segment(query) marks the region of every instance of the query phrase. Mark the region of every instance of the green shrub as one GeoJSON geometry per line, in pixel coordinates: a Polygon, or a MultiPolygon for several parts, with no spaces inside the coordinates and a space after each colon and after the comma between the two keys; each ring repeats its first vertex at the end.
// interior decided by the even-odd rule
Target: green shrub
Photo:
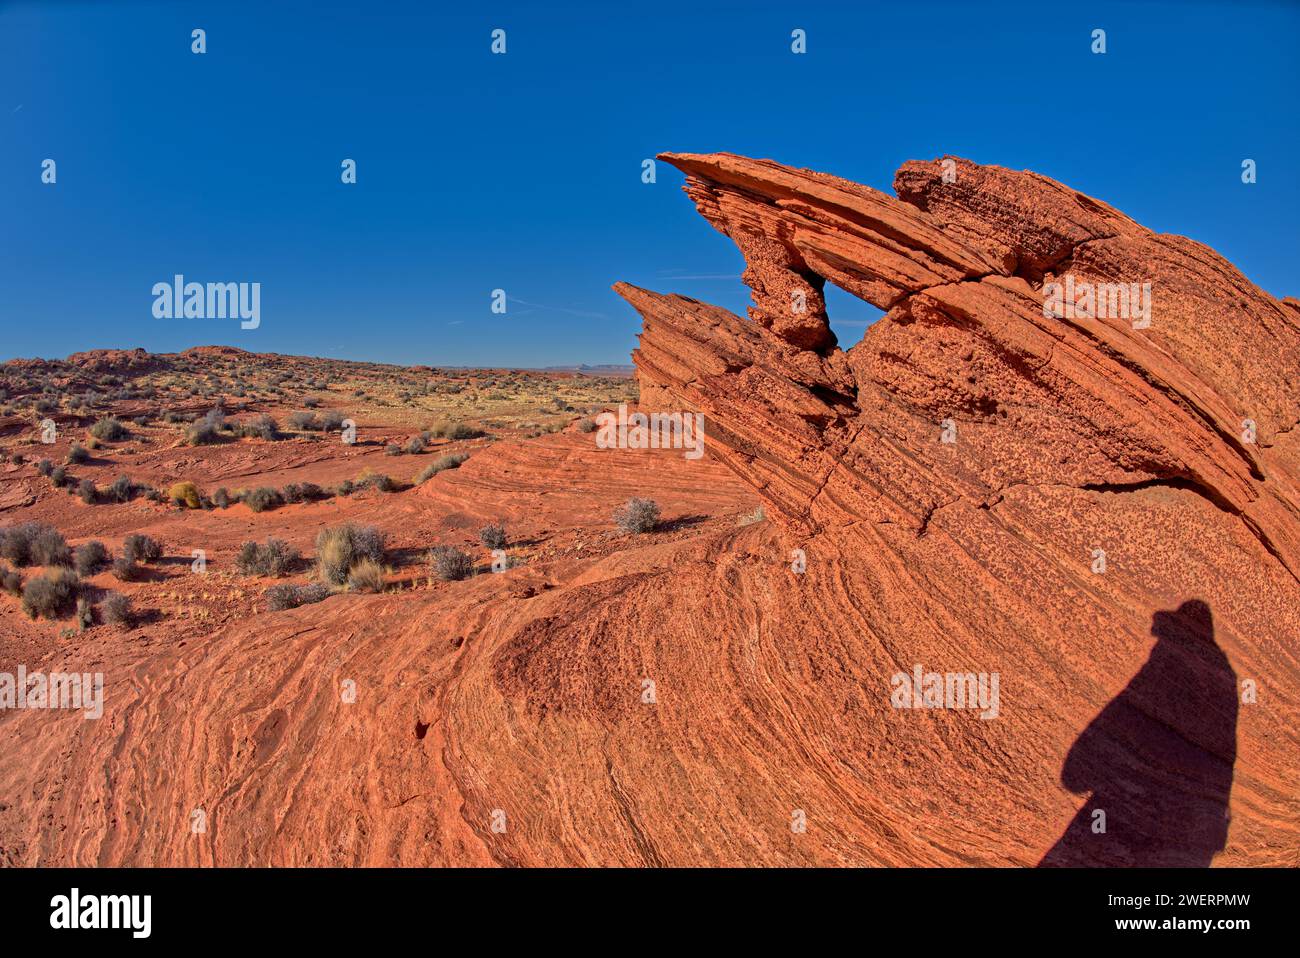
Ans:
{"type": "Polygon", "coordinates": [[[110,558],[109,553],[103,543],[97,540],[91,540],[75,547],[73,566],[76,572],[83,577],[92,575],[108,564],[110,558]]]}
{"type": "Polygon", "coordinates": [[[243,501],[254,513],[260,513],[277,507],[283,504],[283,499],[278,491],[269,487],[260,487],[247,491],[243,496],[243,501]]]}
{"type": "Polygon", "coordinates": [[[268,611],[280,611],[318,602],[332,594],[329,586],[323,583],[311,583],[303,585],[282,584],[270,587],[264,594],[268,604],[268,611]]]}
{"type": "Polygon", "coordinates": [[[137,488],[136,484],[126,475],[120,475],[107,490],[108,497],[119,503],[129,502],[133,497],[137,488]]]}
{"type": "Polygon", "coordinates": [[[57,530],[50,526],[37,524],[32,532],[29,541],[29,551],[31,562],[44,566],[70,566],[72,561],[71,551],[64,538],[57,530]]]}
{"type": "Polygon", "coordinates": [[[222,438],[217,427],[204,420],[190,426],[186,431],[186,442],[193,446],[210,445],[219,443],[222,438]]]}
{"type": "Polygon", "coordinates": [[[119,420],[111,416],[100,419],[90,429],[91,435],[100,441],[119,441],[127,438],[130,434],[126,426],[119,420]]]}
{"type": "Polygon", "coordinates": [[[21,595],[23,584],[23,580],[21,575],[17,570],[7,567],[0,567],[0,589],[16,597],[21,595]]]}
{"type": "Polygon", "coordinates": [[[112,574],[120,581],[132,582],[140,580],[145,575],[142,567],[133,559],[123,555],[112,561],[112,574]]]}
{"type": "Polygon", "coordinates": [[[282,576],[288,573],[299,560],[299,556],[285,541],[269,537],[263,545],[248,540],[242,544],[236,558],[236,568],[244,575],[282,576]]]}
{"type": "Polygon", "coordinates": [[[474,566],[472,557],[454,546],[439,545],[432,548],[427,556],[432,573],[443,581],[462,580],[473,574],[474,566]]]}
{"type": "Polygon", "coordinates": [[[278,424],[275,419],[265,413],[243,424],[241,428],[241,434],[246,437],[253,438],[259,438],[269,441],[273,441],[280,438],[278,424]]]}
{"type": "Polygon", "coordinates": [[[49,619],[61,617],[70,611],[76,598],[79,584],[75,571],[65,568],[53,568],[29,580],[23,588],[22,597],[22,608],[31,619],[42,617],[49,619]]]}
{"type": "Polygon", "coordinates": [[[326,493],[316,483],[307,482],[303,483],[289,483],[283,489],[281,494],[285,502],[292,503],[312,502],[326,497],[326,493]]]}
{"type": "Polygon", "coordinates": [[[157,541],[144,534],[130,534],[125,538],[122,548],[122,557],[131,562],[150,562],[162,557],[162,547],[157,541]]]}
{"type": "Polygon", "coordinates": [[[134,614],[129,598],[119,592],[109,592],[102,602],[101,609],[104,621],[109,624],[120,624],[129,627],[134,623],[134,614]]]}

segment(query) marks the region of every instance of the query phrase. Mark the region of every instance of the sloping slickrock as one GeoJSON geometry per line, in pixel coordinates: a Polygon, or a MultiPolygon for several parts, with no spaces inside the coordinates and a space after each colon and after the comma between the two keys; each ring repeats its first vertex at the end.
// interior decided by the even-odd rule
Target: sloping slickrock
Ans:
{"type": "MultiPolygon", "coordinates": [[[[685,190],[705,218],[741,248],[754,295],[753,322],[690,298],[616,285],[645,321],[635,359],[641,384],[706,414],[709,451],[753,486],[811,564],[820,552],[843,594],[825,596],[824,616],[907,670],[915,663],[973,671],[996,662],[1019,691],[1019,742],[970,723],[932,722],[952,761],[975,766],[1000,756],[979,800],[997,805],[1018,773],[1055,755],[1070,768],[1057,787],[1086,818],[1079,794],[1111,803],[1112,841],[1071,838],[1092,833],[1080,816],[1043,858],[1045,864],[1190,864],[1300,861],[1297,819],[1300,605],[1300,316],[1294,299],[1275,300],[1209,248],[1186,238],[1154,233],[1105,204],[1041,176],[952,159],[904,164],[894,180],[898,198],[822,174],[726,154],[663,154],[687,175],[685,190]],[[834,348],[819,294],[827,280],[888,312],[847,352],[834,348]],[[1115,715],[1136,716],[1195,745],[1188,752],[1150,740],[1139,720],[1115,723],[1115,715]],[[1061,738],[1063,726],[1092,715],[1105,730],[1061,738]],[[792,307],[791,287],[817,291],[806,313],[792,307]],[[1154,781],[1129,772],[1139,764],[1153,770],[1154,781]],[[1269,696],[1246,704],[1246,685],[1269,696]]],[[[829,641],[824,634],[798,634],[801,646],[829,641]]]]}

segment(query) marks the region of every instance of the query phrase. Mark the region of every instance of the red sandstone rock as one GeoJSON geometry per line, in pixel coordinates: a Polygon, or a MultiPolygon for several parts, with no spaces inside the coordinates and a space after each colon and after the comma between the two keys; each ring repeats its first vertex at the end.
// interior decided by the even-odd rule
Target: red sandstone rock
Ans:
{"type": "MultiPolygon", "coordinates": [[[[30,865],[1022,865],[1300,865],[1300,674],[1296,528],[1300,302],[1271,299],[1205,246],[1149,232],[1106,206],[1035,175],[966,164],[907,163],[892,197],[832,177],[726,156],[676,157],[703,212],[747,251],[756,322],[683,297],[618,287],[646,318],[637,358],[643,400],[705,411],[708,456],[691,463],[674,450],[606,450],[578,431],[479,444],[468,462],[413,489],[266,511],[179,512],[135,503],[89,507],[32,479],[29,464],[1,478],[38,490],[37,502],[5,510],[5,521],[52,520],[75,542],[147,531],[179,555],[202,543],[215,563],[200,596],[180,563],[158,584],[211,611],[214,621],[174,615],[129,634],[104,627],[56,641],[0,596],[0,672],[19,663],[105,672],[105,716],[27,711],[0,713],[0,863],[30,865]],[[529,563],[503,573],[375,595],[349,594],[281,613],[251,608],[228,564],[242,539],[280,536],[307,553],[318,528],[345,520],[383,525],[404,551],[459,540],[498,517],[529,547],[529,563]],[[1152,323],[1044,317],[1044,285],[1065,277],[1152,283],[1152,323]],[[915,669],[1000,675],[1000,714],[892,707],[892,678],[915,669]],[[889,312],[849,351],[834,349],[818,295],[828,278],[889,312]],[[610,506],[634,494],[653,497],[676,526],[632,541],[610,531],[610,506]],[[774,522],[750,522],[758,495],[774,522]],[[1241,440],[1243,418],[1256,422],[1256,442],[1241,440]],[[1096,810],[1108,815],[1105,835],[1091,831],[1096,810]]],[[[386,464],[381,446],[297,443],[141,449],[131,471],[152,482],[197,474],[216,482],[336,481],[386,464]]]]}

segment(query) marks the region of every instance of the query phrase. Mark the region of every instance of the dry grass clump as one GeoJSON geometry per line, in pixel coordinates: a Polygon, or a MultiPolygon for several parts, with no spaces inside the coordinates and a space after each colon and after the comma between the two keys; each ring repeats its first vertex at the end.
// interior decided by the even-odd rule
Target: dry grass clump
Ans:
{"type": "Polygon", "coordinates": [[[474,571],[473,558],[456,547],[445,545],[433,546],[428,555],[428,561],[433,575],[444,581],[462,580],[472,575],[474,571]]]}
{"type": "Polygon", "coordinates": [[[621,531],[632,534],[638,534],[652,531],[658,524],[660,516],[659,506],[653,501],[645,498],[633,497],[616,510],[613,516],[614,521],[621,531]]]}
{"type": "Polygon", "coordinates": [[[383,560],[385,549],[385,538],[383,532],[372,526],[357,526],[350,524],[320,530],[316,543],[318,576],[324,581],[336,585],[347,584],[349,574],[357,564],[366,559],[378,564],[383,560]]]}
{"type": "Polygon", "coordinates": [[[448,454],[440,457],[425,467],[414,480],[417,485],[423,483],[433,476],[445,470],[458,468],[465,461],[469,458],[468,454],[448,454]]]}
{"type": "Polygon", "coordinates": [[[282,576],[289,573],[298,562],[300,557],[285,541],[272,537],[263,544],[247,541],[242,544],[235,561],[237,570],[245,575],[282,576]]]}

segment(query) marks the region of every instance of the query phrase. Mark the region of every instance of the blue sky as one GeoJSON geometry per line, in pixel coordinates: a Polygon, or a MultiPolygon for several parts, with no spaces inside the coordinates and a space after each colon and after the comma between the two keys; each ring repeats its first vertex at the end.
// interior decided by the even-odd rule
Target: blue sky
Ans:
{"type": "MultiPolygon", "coordinates": [[[[735,247],[705,223],[680,191],[681,175],[661,163],[656,185],[641,183],[641,160],[663,150],[739,152],[834,173],[887,190],[900,162],[949,154],[1044,173],[1109,202],[1149,226],[1209,243],[1273,295],[1300,295],[1300,106],[1300,7],[1279,3],[896,4],[724,3],[586,5],[504,4],[473,13],[460,4],[125,3],[0,3],[0,359],[116,346],[165,351],[218,342],[255,350],[409,363],[528,366],[629,361],[640,319],[609,287],[618,280],[694,296],[742,312],[748,300],[735,247]],[[261,282],[261,327],[245,332],[235,320],[154,319],[151,286],[178,273],[194,280],[261,282]],[[357,160],[358,184],[340,183],[342,159],[357,160]],[[191,29],[207,30],[207,54],[191,54],[191,29]],[[1242,159],[1258,161],[1258,183],[1240,183],[1242,159]],[[507,54],[490,53],[491,30],[507,30],[507,54]],[[807,30],[808,53],[790,53],[792,29],[807,30]],[[1107,30],[1107,54],[1090,53],[1092,29],[1107,30]],[[505,316],[489,310],[494,288],[511,297],[505,316]],[[40,183],[43,159],[57,160],[57,184],[40,183]]],[[[843,344],[854,343],[877,312],[833,290],[828,310],[843,344]]]]}

